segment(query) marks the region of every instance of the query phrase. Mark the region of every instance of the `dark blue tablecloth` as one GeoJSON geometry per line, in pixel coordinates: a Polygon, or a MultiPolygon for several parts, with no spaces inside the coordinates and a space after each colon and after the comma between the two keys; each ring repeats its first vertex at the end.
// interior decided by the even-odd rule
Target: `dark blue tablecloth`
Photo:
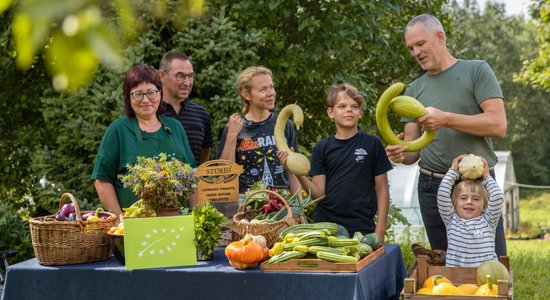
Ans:
{"type": "Polygon", "coordinates": [[[199,262],[197,266],[136,270],[128,271],[113,257],[105,261],[79,265],[57,266],[40,266],[34,258],[8,267],[3,300],[71,299],[77,300],[92,299],[96,300],[113,299],[243,299],[398,299],[406,273],[399,246],[388,244],[386,248],[386,253],[358,273],[315,273],[261,272],[259,268],[252,270],[237,270],[229,265],[223,253],[223,248],[217,248],[213,262],[199,262]]]}

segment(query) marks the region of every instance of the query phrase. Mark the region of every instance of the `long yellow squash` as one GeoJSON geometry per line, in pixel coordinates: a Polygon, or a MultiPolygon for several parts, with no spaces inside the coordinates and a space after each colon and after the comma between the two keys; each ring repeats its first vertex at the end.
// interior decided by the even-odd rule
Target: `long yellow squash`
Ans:
{"type": "Polygon", "coordinates": [[[408,147],[407,152],[415,152],[427,146],[432,141],[435,136],[435,131],[424,131],[421,137],[413,141],[404,141],[398,138],[391,128],[387,116],[388,108],[391,104],[392,109],[397,114],[404,117],[417,119],[427,113],[427,109],[422,104],[412,97],[404,96],[398,96],[405,87],[404,83],[395,83],[388,88],[381,96],[376,107],[376,120],[377,126],[384,141],[391,145],[407,145],[408,147]]]}
{"type": "Polygon", "coordinates": [[[279,114],[275,125],[274,134],[276,145],[279,151],[286,151],[289,153],[287,159],[286,164],[289,170],[294,174],[298,176],[307,175],[310,169],[310,160],[304,155],[293,151],[289,148],[284,135],[285,127],[287,120],[292,114],[294,123],[298,129],[302,125],[304,117],[302,109],[297,104],[289,104],[283,108],[279,114]]]}

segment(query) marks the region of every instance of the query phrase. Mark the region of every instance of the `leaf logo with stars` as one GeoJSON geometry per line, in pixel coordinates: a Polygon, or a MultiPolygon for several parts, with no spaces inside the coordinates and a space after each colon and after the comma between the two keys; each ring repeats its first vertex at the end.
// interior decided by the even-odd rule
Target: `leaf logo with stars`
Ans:
{"type": "Polygon", "coordinates": [[[163,217],[149,218],[133,218],[124,220],[125,234],[124,241],[126,269],[137,269],[163,267],[197,265],[193,216],[189,215],[184,216],[163,217]]]}
{"type": "Polygon", "coordinates": [[[149,232],[145,233],[141,245],[143,248],[139,250],[138,257],[143,257],[146,255],[154,256],[155,255],[163,255],[166,253],[172,252],[175,247],[177,247],[178,241],[181,237],[180,233],[184,231],[184,227],[179,227],[178,229],[174,228],[167,229],[165,228],[158,229],[154,228],[149,232]]]}

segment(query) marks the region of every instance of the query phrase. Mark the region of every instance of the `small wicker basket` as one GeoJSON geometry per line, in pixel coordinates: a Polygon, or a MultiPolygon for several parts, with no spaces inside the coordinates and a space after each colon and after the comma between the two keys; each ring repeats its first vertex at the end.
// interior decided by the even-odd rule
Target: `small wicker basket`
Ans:
{"type": "Polygon", "coordinates": [[[295,224],[295,219],[293,215],[292,210],[285,199],[275,192],[268,190],[258,190],[249,194],[239,208],[237,212],[233,217],[232,228],[233,236],[233,240],[241,240],[246,234],[261,235],[266,238],[267,245],[270,249],[278,239],[278,235],[282,230],[295,224]],[[269,193],[281,199],[287,210],[287,214],[284,219],[277,221],[262,223],[240,223],[242,219],[252,220],[258,215],[258,211],[247,210],[246,206],[250,198],[254,195],[259,193],[269,193]]]}
{"type": "Polygon", "coordinates": [[[59,207],[62,208],[64,201],[67,197],[72,201],[76,212],[76,221],[54,221],[55,215],[33,218],[29,219],[32,242],[36,258],[41,265],[61,265],[87,263],[107,259],[111,255],[109,240],[107,232],[115,223],[116,215],[109,212],[100,212],[99,217],[107,216],[106,220],[82,221],[82,215],[90,211],[81,212],[77,201],[73,195],[69,193],[64,193],[60,199],[59,207]]]}

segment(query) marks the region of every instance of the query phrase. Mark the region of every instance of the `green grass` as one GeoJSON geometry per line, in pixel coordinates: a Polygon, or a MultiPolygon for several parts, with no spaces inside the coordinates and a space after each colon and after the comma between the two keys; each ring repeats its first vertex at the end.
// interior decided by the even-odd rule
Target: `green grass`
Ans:
{"type": "Polygon", "coordinates": [[[550,290],[547,285],[550,280],[550,241],[536,240],[507,240],[508,253],[513,277],[513,289],[514,299],[530,299],[535,300],[550,299],[550,290]]]}
{"type": "Polygon", "coordinates": [[[508,238],[533,238],[540,234],[540,227],[550,227],[550,214],[547,213],[550,211],[550,193],[538,193],[540,194],[533,195],[527,198],[520,200],[519,207],[519,211],[520,225],[519,232],[512,233],[508,233],[508,238]]]}

